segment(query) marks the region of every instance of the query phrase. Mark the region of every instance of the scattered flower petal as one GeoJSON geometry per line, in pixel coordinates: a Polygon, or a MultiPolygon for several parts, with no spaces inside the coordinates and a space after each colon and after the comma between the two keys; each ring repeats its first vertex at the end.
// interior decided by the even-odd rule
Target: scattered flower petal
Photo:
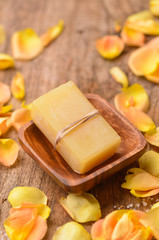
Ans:
{"type": "Polygon", "coordinates": [[[2,25],[0,25],[0,45],[5,41],[6,37],[4,29],[2,25]]]}
{"type": "Polygon", "coordinates": [[[145,133],[145,137],[146,141],[150,143],[152,145],[159,147],[159,127],[158,127],[154,129],[145,133]]]}
{"type": "Polygon", "coordinates": [[[146,46],[148,47],[143,47],[138,49],[134,51],[133,51],[128,60],[128,65],[133,73],[138,76],[148,75],[153,73],[157,69],[159,61],[159,57],[158,50],[149,46],[150,47],[146,46]]]}
{"type": "Polygon", "coordinates": [[[4,70],[9,68],[13,68],[14,66],[14,62],[13,58],[9,55],[8,54],[0,53],[0,70],[4,70]]]}
{"type": "Polygon", "coordinates": [[[159,178],[159,153],[156,152],[151,150],[152,151],[149,151],[145,153],[139,158],[139,162],[140,168],[146,171],[152,175],[159,178]]]}
{"type": "Polygon", "coordinates": [[[143,11],[132,15],[127,18],[125,25],[131,29],[135,30],[148,35],[159,35],[159,23],[156,21],[155,20],[152,15],[149,11],[143,11]]]}
{"type": "Polygon", "coordinates": [[[146,75],[145,76],[146,79],[152,82],[159,84],[159,67],[157,67],[157,68],[153,73],[146,75]]]}
{"type": "Polygon", "coordinates": [[[11,122],[9,117],[0,117],[0,136],[1,136],[8,131],[11,126],[11,122]]]}
{"type": "Polygon", "coordinates": [[[133,168],[129,170],[127,175],[125,178],[126,182],[124,182],[121,186],[121,187],[132,190],[131,191],[131,195],[132,194],[135,196],[140,197],[151,196],[156,194],[159,193],[159,179],[153,176],[147,172],[142,169],[138,168],[133,168]]]}
{"type": "Polygon", "coordinates": [[[67,240],[65,239],[74,240],[91,240],[91,236],[90,235],[81,224],[74,222],[69,222],[65,224],[57,229],[52,239],[53,240],[67,240]]]}
{"type": "Polygon", "coordinates": [[[145,35],[142,33],[135,30],[131,29],[126,26],[125,25],[121,33],[121,37],[124,41],[126,45],[131,46],[135,46],[139,47],[144,45],[145,39],[145,35]]]}
{"type": "Polygon", "coordinates": [[[146,132],[150,131],[155,128],[156,128],[156,127],[151,117],[145,113],[141,111],[134,107],[130,107],[123,113],[126,118],[132,123],[142,132],[146,132]]]}
{"type": "Polygon", "coordinates": [[[153,15],[159,17],[159,0],[150,0],[150,4],[149,2],[150,6],[150,10],[153,15]]]}
{"type": "Polygon", "coordinates": [[[17,73],[12,80],[11,85],[11,91],[13,96],[18,99],[23,99],[25,95],[25,85],[23,75],[21,73],[17,72],[17,73]]]}
{"type": "Polygon", "coordinates": [[[8,105],[6,106],[2,106],[0,109],[0,114],[4,114],[10,112],[12,108],[12,105],[8,105]]]}
{"type": "Polygon", "coordinates": [[[47,225],[46,220],[39,216],[38,215],[35,221],[34,225],[26,240],[39,240],[43,239],[43,238],[45,235],[47,231],[47,225]]]}
{"type": "Polygon", "coordinates": [[[40,38],[35,32],[35,31],[29,28],[23,30],[22,31],[16,32],[13,34],[11,42],[13,55],[16,60],[30,60],[34,58],[40,54],[43,50],[43,46],[42,42],[40,38]]]}
{"type": "Polygon", "coordinates": [[[67,198],[61,198],[60,202],[63,207],[66,211],[72,218],[73,219],[78,222],[85,222],[94,221],[98,220],[101,216],[101,212],[99,203],[93,195],[88,193],[84,193],[79,195],[71,194],[68,195],[67,198]]]}
{"type": "Polygon", "coordinates": [[[12,207],[16,207],[20,205],[24,202],[30,203],[33,204],[42,204],[46,205],[47,203],[47,197],[42,191],[37,188],[31,187],[15,187],[10,193],[8,197],[8,200],[12,206],[12,207]]]}
{"type": "Polygon", "coordinates": [[[11,94],[10,87],[8,85],[1,82],[0,83],[0,104],[2,104],[2,105],[6,103],[10,100],[11,96],[11,94]]]}
{"type": "Polygon", "coordinates": [[[17,131],[19,131],[20,127],[27,122],[31,120],[31,111],[27,109],[23,108],[19,109],[13,112],[11,118],[12,126],[16,128],[17,131]]]}
{"type": "Polygon", "coordinates": [[[157,202],[157,203],[153,205],[151,209],[155,209],[153,208],[159,207],[159,202],[157,202]]]}
{"type": "Polygon", "coordinates": [[[116,107],[120,112],[124,113],[124,111],[128,109],[130,107],[134,107],[139,110],[146,112],[148,112],[147,111],[149,107],[149,98],[144,88],[140,85],[136,83],[126,89],[122,89],[122,93],[117,94],[114,99],[114,103],[116,107]]]}
{"type": "Polygon", "coordinates": [[[125,45],[123,40],[117,36],[115,35],[111,35],[113,36],[106,36],[102,38],[97,40],[96,42],[96,46],[97,50],[101,56],[107,59],[113,59],[120,55],[124,49],[125,45]]]}
{"type": "Polygon", "coordinates": [[[17,143],[14,140],[10,139],[0,139],[0,161],[3,165],[8,166],[13,165],[15,162],[18,156],[19,151],[19,147],[17,143]]]}
{"type": "Polygon", "coordinates": [[[115,80],[123,85],[123,88],[127,88],[129,83],[128,80],[128,79],[125,73],[118,67],[113,67],[110,69],[110,73],[115,80]]]}
{"type": "Polygon", "coordinates": [[[62,32],[64,28],[64,21],[62,20],[60,20],[58,24],[55,26],[49,29],[48,30],[45,34],[41,36],[41,39],[44,47],[46,47],[48,45],[59,36],[62,32]]]}
{"type": "Polygon", "coordinates": [[[23,101],[21,106],[23,107],[21,108],[27,108],[25,109],[31,110],[32,104],[32,103],[26,105],[25,102],[26,101],[23,101]]]}

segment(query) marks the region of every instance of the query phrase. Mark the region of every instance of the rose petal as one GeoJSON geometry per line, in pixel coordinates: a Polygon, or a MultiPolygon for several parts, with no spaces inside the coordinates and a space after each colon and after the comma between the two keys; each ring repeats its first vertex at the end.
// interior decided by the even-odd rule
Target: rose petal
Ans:
{"type": "Polygon", "coordinates": [[[45,34],[41,36],[41,39],[44,47],[46,47],[48,45],[59,36],[62,32],[64,28],[64,21],[62,20],[60,20],[58,24],[55,26],[49,29],[48,30],[45,34]]]}
{"type": "Polygon", "coordinates": [[[146,112],[148,110],[149,106],[149,98],[144,88],[140,85],[136,83],[126,89],[122,89],[122,93],[116,95],[114,101],[114,103],[116,107],[119,111],[123,113],[128,108],[132,106],[139,110],[146,112]]]}
{"type": "Polygon", "coordinates": [[[14,62],[13,58],[9,55],[8,54],[0,53],[0,70],[3,70],[14,67],[14,62]]]}
{"type": "Polygon", "coordinates": [[[150,191],[152,191],[151,194],[153,195],[159,192],[159,179],[153,176],[147,172],[142,169],[138,168],[133,168],[129,170],[127,175],[125,178],[126,182],[125,182],[120,186],[127,189],[130,189],[132,194],[136,196],[138,195],[142,195],[141,197],[143,196],[142,193],[145,194],[149,194],[146,196],[150,196],[150,191]]]}
{"type": "Polygon", "coordinates": [[[135,30],[131,29],[126,26],[125,25],[121,33],[121,37],[124,41],[126,45],[131,46],[143,46],[145,41],[145,35],[142,33],[135,30]]]}
{"type": "Polygon", "coordinates": [[[41,40],[35,32],[35,31],[29,28],[23,30],[22,31],[16,32],[13,35],[11,41],[13,55],[16,60],[30,60],[34,58],[40,54],[43,50],[43,45],[41,40]]]}
{"type": "Polygon", "coordinates": [[[151,117],[145,113],[141,111],[134,107],[130,107],[123,113],[126,118],[142,132],[147,132],[155,128],[156,127],[151,117]]]}
{"type": "Polygon", "coordinates": [[[17,131],[19,131],[20,127],[27,122],[31,120],[31,111],[27,109],[22,108],[20,109],[19,109],[13,112],[11,117],[12,125],[12,126],[16,128],[17,131]]]}
{"type": "Polygon", "coordinates": [[[29,232],[29,236],[25,239],[28,240],[39,240],[43,239],[43,238],[45,235],[47,231],[47,226],[46,219],[45,221],[42,217],[38,216],[37,217],[35,221],[34,225],[30,233],[29,232]]]}
{"type": "Polygon", "coordinates": [[[4,29],[2,25],[0,25],[0,45],[5,41],[6,37],[4,29]]]}
{"type": "Polygon", "coordinates": [[[13,165],[16,160],[18,156],[19,151],[19,147],[17,143],[14,140],[10,139],[0,139],[0,161],[3,165],[8,166],[13,165]]]}
{"type": "Polygon", "coordinates": [[[4,114],[10,112],[12,108],[12,105],[8,105],[6,106],[2,106],[0,109],[0,114],[4,114]]]}
{"type": "Polygon", "coordinates": [[[133,51],[128,60],[128,65],[133,73],[138,76],[149,75],[155,71],[157,71],[156,70],[158,66],[159,61],[159,57],[158,50],[155,49],[148,46],[147,46],[140,48],[134,51],[133,51]]]}
{"type": "Polygon", "coordinates": [[[10,193],[8,197],[8,200],[13,207],[16,207],[20,205],[24,202],[35,204],[42,204],[46,205],[47,203],[47,198],[45,194],[40,190],[38,188],[30,187],[15,187],[10,193]]]}
{"type": "Polygon", "coordinates": [[[94,221],[98,220],[101,216],[101,212],[99,203],[93,195],[88,193],[84,193],[79,195],[71,194],[68,195],[67,198],[61,198],[60,202],[63,207],[66,211],[72,218],[73,219],[78,222],[85,222],[94,221]]]}
{"type": "Polygon", "coordinates": [[[123,40],[117,36],[115,35],[111,35],[113,36],[106,36],[102,38],[97,40],[96,42],[96,46],[97,50],[102,57],[109,59],[113,59],[120,55],[124,49],[124,47],[125,45],[123,40]]]}
{"type": "Polygon", "coordinates": [[[27,108],[25,109],[31,110],[32,104],[32,103],[26,105],[25,102],[26,101],[23,101],[21,106],[23,107],[21,108],[27,108]]]}
{"type": "Polygon", "coordinates": [[[102,236],[103,230],[103,225],[104,219],[101,219],[97,221],[92,225],[91,232],[91,236],[93,240],[99,240],[97,239],[105,240],[104,236],[102,236]]]}
{"type": "Polygon", "coordinates": [[[159,202],[158,202],[154,204],[151,209],[155,209],[153,208],[159,207],[159,202]]]}
{"type": "Polygon", "coordinates": [[[154,129],[145,133],[145,137],[147,142],[148,142],[152,145],[159,147],[159,127],[158,127],[154,129]]]}
{"type": "Polygon", "coordinates": [[[150,10],[153,15],[159,17],[159,0],[150,0],[149,4],[150,6],[150,10]]]}
{"type": "Polygon", "coordinates": [[[145,153],[139,158],[139,162],[140,168],[146,171],[152,175],[159,178],[159,153],[156,152],[151,150],[152,151],[149,151],[145,153]]]}
{"type": "Polygon", "coordinates": [[[24,79],[22,74],[18,72],[14,77],[12,80],[11,85],[11,91],[13,96],[18,99],[23,99],[25,95],[25,86],[24,79]]]}
{"type": "Polygon", "coordinates": [[[8,131],[11,126],[10,118],[8,117],[0,117],[0,136],[1,136],[8,131]]]}
{"type": "Polygon", "coordinates": [[[115,80],[123,85],[123,88],[127,88],[129,83],[128,80],[128,79],[125,73],[118,67],[113,67],[110,69],[110,73],[115,80]]]}
{"type": "Polygon", "coordinates": [[[0,104],[2,104],[2,105],[6,103],[10,100],[11,96],[11,94],[10,87],[8,85],[1,82],[0,83],[0,104]]]}
{"type": "Polygon", "coordinates": [[[65,239],[74,240],[91,240],[91,236],[90,235],[81,224],[74,222],[69,222],[65,224],[57,229],[52,239],[53,240],[67,240],[65,239]]]}
{"type": "MultiPolygon", "coordinates": [[[[30,207],[31,208],[36,208],[37,210],[37,215],[43,218],[43,219],[47,219],[49,217],[51,210],[47,205],[41,204],[34,204],[26,202],[22,202],[24,203],[21,203],[21,207],[26,208],[30,207]]],[[[18,205],[17,207],[19,207],[18,205]]]]}
{"type": "Polygon", "coordinates": [[[125,25],[131,29],[138,31],[145,34],[152,35],[159,35],[159,23],[156,21],[155,20],[152,15],[149,11],[143,11],[132,15],[127,18],[125,25]]]}
{"type": "Polygon", "coordinates": [[[153,196],[159,193],[159,189],[155,189],[146,191],[140,191],[132,189],[130,192],[133,196],[138,197],[148,197],[153,196]]]}
{"type": "Polygon", "coordinates": [[[155,37],[149,41],[145,46],[153,47],[154,48],[159,49],[159,37],[155,37]]]}
{"type": "Polygon", "coordinates": [[[157,68],[153,73],[146,75],[145,76],[146,79],[152,82],[159,84],[159,67],[157,67],[157,68]]]}

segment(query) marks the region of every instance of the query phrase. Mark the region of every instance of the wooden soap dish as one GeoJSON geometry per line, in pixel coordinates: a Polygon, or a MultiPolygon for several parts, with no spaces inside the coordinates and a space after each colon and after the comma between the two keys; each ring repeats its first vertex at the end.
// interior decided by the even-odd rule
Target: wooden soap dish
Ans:
{"type": "Polygon", "coordinates": [[[139,158],[146,150],[146,142],[142,134],[122,115],[109,103],[104,99],[97,95],[93,94],[87,94],[86,96],[88,99],[94,106],[116,131],[120,135],[121,139],[121,143],[118,152],[114,155],[108,160],[100,165],[96,167],[87,173],[82,175],[75,173],[68,165],[64,160],[54,149],[52,145],[43,134],[36,126],[32,121],[29,122],[22,126],[19,132],[19,139],[20,143],[23,148],[58,184],[68,192],[77,193],[84,192],[92,188],[99,183],[119,171],[133,162],[139,158]]]}

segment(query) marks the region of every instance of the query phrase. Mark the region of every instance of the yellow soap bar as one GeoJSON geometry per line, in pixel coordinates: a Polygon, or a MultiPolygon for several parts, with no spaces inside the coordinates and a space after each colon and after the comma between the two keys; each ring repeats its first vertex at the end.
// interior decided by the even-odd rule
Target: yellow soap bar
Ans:
{"type": "MultiPolygon", "coordinates": [[[[120,136],[116,132],[101,115],[98,115],[82,124],[76,128],[63,137],[57,146],[57,150],[74,171],[78,173],[82,174],[88,171],[106,160],[116,152],[118,148],[121,141],[120,136]]],[[[31,112],[33,121],[53,145],[55,144],[55,139],[58,132],[62,129],[75,121],[80,119],[95,109],[94,107],[81,92],[73,82],[70,81],[50,91],[37,99],[33,103],[31,112]]]]}

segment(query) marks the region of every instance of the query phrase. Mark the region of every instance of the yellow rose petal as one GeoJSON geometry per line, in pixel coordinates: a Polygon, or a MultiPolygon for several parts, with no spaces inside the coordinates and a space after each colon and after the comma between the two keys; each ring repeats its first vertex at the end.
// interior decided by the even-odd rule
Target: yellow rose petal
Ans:
{"type": "Polygon", "coordinates": [[[147,142],[148,142],[152,145],[159,147],[159,127],[158,127],[154,129],[145,133],[145,135],[144,135],[147,142]]]}
{"type": "Polygon", "coordinates": [[[146,75],[145,76],[146,79],[152,82],[159,84],[159,67],[157,67],[157,68],[153,73],[146,75]]]}
{"type": "Polygon", "coordinates": [[[0,25],[0,45],[5,41],[6,37],[4,29],[2,25],[0,25]]]}
{"type": "Polygon", "coordinates": [[[84,193],[79,195],[71,194],[68,195],[67,198],[61,198],[60,202],[63,207],[66,211],[72,218],[73,219],[78,222],[85,222],[94,221],[98,220],[101,216],[101,212],[99,203],[93,195],[88,193],[84,193]]]}
{"type": "Polygon", "coordinates": [[[4,70],[9,68],[13,68],[14,66],[14,62],[13,58],[9,55],[8,54],[0,53],[0,70],[4,70]]]}
{"type": "Polygon", "coordinates": [[[126,45],[131,46],[137,46],[139,47],[144,45],[145,39],[145,35],[142,33],[135,30],[131,29],[126,26],[123,27],[125,28],[123,28],[121,33],[121,37],[124,41],[126,45]]]}
{"type": "Polygon", "coordinates": [[[40,38],[35,32],[35,31],[29,28],[23,30],[22,31],[16,32],[13,35],[11,41],[13,56],[16,60],[30,60],[34,58],[40,54],[43,50],[43,46],[42,42],[40,38]]]}
{"type": "Polygon", "coordinates": [[[19,131],[19,129],[20,129],[22,125],[31,120],[31,111],[27,109],[23,108],[22,108],[20,109],[19,109],[13,112],[11,118],[12,126],[16,128],[17,131],[19,131]]]}
{"type": "Polygon", "coordinates": [[[12,105],[5,105],[7,106],[2,106],[0,109],[0,113],[2,114],[5,113],[3,114],[10,112],[12,108],[12,105]]]}
{"type": "Polygon", "coordinates": [[[155,209],[153,208],[159,207],[159,202],[158,202],[154,204],[151,209],[155,209]]]}
{"type": "Polygon", "coordinates": [[[24,79],[22,74],[18,72],[14,77],[12,80],[11,85],[11,91],[13,96],[18,99],[23,99],[25,95],[25,86],[24,79]]]}
{"type": "Polygon", "coordinates": [[[23,101],[21,106],[23,107],[21,108],[27,108],[25,109],[31,110],[32,104],[32,103],[27,104],[26,106],[25,101],[23,101]]]}
{"type": "Polygon", "coordinates": [[[108,59],[113,59],[120,55],[124,49],[125,45],[123,40],[117,36],[115,35],[109,35],[111,36],[106,36],[102,38],[97,40],[96,43],[96,48],[100,55],[105,58],[108,59]]]}
{"type": "Polygon", "coordinates": [[[127,88],[129,83],[128,80],[128,79],[125,73],[118,67],[113,67],[110,69],[110,73],[115,80],[123,85],[123,88],[127,88]]]}
{"type": "Polygon", "coordinates": [[[123,113],[126,109],[130,107],[134,107],[139,110],[146,112],[148,110],[149,106],[149,98],[144,88],[140,85],[136,83],[126,89],[122,89],[122,93],[117,94],[114,99],[114,103],[116,107],[119,111],[123,113]]]}
{"type": "Polygon", "coordinates": [[[153,15],[159,17],[159,0],[150,0],[149,4],[150,6],[150,10],[153,15]]]}
{"type": "Polygon", "coordinates": [[[64,28],[64,21],[62,20],[60,20],[58,24],[55,26],[49,29],[48,30],[45,34],[41,36],[41,39],[44,47],[46,47],[48,45],[59,36],[62,32],[64,28]]]}
{"type": "Polygon", "coordinates": [[[42,204],[46,205],[47,203],[47,198],[45,194],[40,190],[38,188],[30,187],[15,187],[10,193],[8,197],[8,200],[13,207],[16,207],[22,204],[23,202],[35,204],[42,204]]]}
{"type": "Polygon", "coordinates": [[[65,224],[57,229],[52,239],[53,240],[67,240],[65,239],[74,240],[91,240],[91,238],[90,234],[86,231],[84,227],[78,223],[74,222],[69,222],[65,224]]]}
{"type": "Polygon", "coordinates": [[[8,85],[1,82],[0,83],[0,104],[2,104],[2,105],[6,103],[10,100],[11,96],[11,94],[10,87],[8,85]]]}
{"type": "Polygon", "coordinates": [[[0,136],[1,136],[8,131],[11,126],[11,124],[10,117],[0,117],[0,136]]]}
{"type": "Polygon", "coordinates": [[[13,165],[15,162],[18,156],[19,151],[19,147],[17,143],[14,140],[10,139],[0,139],[0,161],[3,165],[8,166],[13,165]]]}

